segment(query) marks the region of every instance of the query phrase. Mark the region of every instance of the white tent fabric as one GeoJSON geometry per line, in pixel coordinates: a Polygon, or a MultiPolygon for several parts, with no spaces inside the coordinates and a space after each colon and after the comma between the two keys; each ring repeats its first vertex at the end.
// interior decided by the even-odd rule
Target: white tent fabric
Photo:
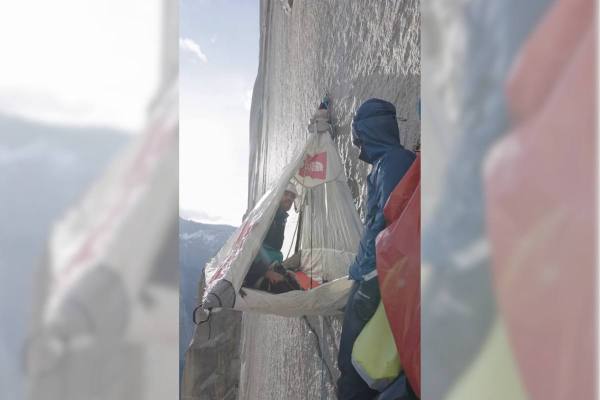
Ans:
{"type": "Polygon", "coordinates": [[[301,151],[286,167],[278,180],[264,195],[215,257],[206,265],[205,272],[206,288],[202,305],[204,309],[232,308],[237,310],[289,316],[318,315],[330,315],[338,313],[345,304],[352,283],[347,277],[348,268],[355,256],[360,238],[362,226],[351,195],[340,157],[329,133],[330,129],[326,110],[319,110],[309,126],[310,134],[301,151]],[[258,252],[269,229],[284,191],[290,181],[299,188],[299,201],[302,220],[300,233],[301,269],[321,285],[310,290],[274,294],[242,287],[245,276],[258,252]]]}

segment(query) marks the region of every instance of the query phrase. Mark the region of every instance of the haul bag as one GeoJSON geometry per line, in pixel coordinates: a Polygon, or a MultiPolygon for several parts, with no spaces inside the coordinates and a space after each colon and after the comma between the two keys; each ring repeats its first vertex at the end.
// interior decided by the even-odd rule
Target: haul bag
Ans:
{"type": "Polygon", "coordinates": [[[401,365],[400,360],[394,339],[386,315],[383,305],[381,302],[371,320],[365,326],[356,340],[353,347],[352,356],[352,362],[356,370],[365,382],[373,389],[381,391],[394,381],[401,371],[401,365]]]}

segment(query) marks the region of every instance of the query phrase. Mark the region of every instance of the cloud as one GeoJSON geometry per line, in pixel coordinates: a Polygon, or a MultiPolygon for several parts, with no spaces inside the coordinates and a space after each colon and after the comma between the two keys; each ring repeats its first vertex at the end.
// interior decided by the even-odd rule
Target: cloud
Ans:
{"type": "Polygon", "coordinates": [[[197,56],[200,61],[204,63],[208,62],[207,56],[203,53],[198,44],[191,39],[187,38],[179,38],[179,45],[181,49],[188,51],[197,56]]]}

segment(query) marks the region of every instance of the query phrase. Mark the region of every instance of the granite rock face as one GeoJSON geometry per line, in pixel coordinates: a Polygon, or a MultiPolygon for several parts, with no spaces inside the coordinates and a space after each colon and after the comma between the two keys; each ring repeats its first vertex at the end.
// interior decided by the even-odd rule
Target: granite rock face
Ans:
{"type": "MultiPolygon", "coordinates": [[[[308,134],[306,130],[307,123],[325,93],[329,93],[335,142],[343,159],[346,174],[357,206],[362,216],[366,192],[365,178],[369,171],[368,165],[358,160],[358,150],[351,145],[351,125],[353,114],[362,102],[372,97],[382,98],[396,105],[402,145],[414,151],[420,140],[419,102],[420,84],[420,5],[418,0],[368,2],[359,0],[343,1],[305,1],[287,2],[263,0],[261,4],[261,35],[259,71],[254,89],[250,126],[250,151],[249,208],[256,202],[291,158],[308,134]]],[[[287,318],[247,313],[242,318],[241,347],[240,399],[335,399],[335,382],[339,373],[336,368],[337,350],[342,318],[287,318]]]]}

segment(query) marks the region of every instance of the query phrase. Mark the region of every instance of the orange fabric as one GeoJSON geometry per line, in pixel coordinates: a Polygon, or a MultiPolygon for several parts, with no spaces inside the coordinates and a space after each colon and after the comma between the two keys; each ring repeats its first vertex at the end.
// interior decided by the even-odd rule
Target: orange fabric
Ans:
{"type": "Polygon", "coordinates": [[[320,285],[318,282],[312,279],[303,272],[301,271],[295,273],[296,275],[296,279],[300,285],[304,290],[308,290],[312,288],[314,288],[320,285]]]}
{"type": "Polygon", "coordinates": [[[485,184],[488,235],[491,246],[494,281],[499,309],[506,323],[509,341],[519,368],[521,379],[530,397],[550,400],[570,398],[579,399],[595,398],[596,354],[595,286],[596,278],[596,172],[596,101],[594,88],[596,80],[596,32],[592,21],[593,5],[591,0],[562,0],[557,2],[523,49],[523,54],[509,85],[509,101],[515,113],[513,130],[494,147],[486,163],[485,184]],[[560,59],[560,68],[552,63],[560,59]]]}
{"type": "Polygon", "coordinates": [[[388,200],[384,212],[389,226],[379,234],[376,243],[376,254],[378,277],[384,306],[396,344],[404,371],[414,391],[420,396],[420,209],[420,158],[418,154],[416,159],[388,200]]]}
{"type": "Polygon", "coordinates": [[[509,107],[513,121],[517,122],[531,115],[539,109],[570,63],[582,38],[593,22],[595,15],[594,1],[589,0],[558,0],[555,5],[551,8],[523,46],[511,70],[507,85],[507,94],[510,99],[509,107]]]}
{"type": "Polygon", "coordinates": [[[417,152],[415,160],[404,176],[390,195],[384,208],[384,214],[387,225],[399,218],[401,213],[405,208],[416,187],[420,182],[420,152],[417,152]]]}

